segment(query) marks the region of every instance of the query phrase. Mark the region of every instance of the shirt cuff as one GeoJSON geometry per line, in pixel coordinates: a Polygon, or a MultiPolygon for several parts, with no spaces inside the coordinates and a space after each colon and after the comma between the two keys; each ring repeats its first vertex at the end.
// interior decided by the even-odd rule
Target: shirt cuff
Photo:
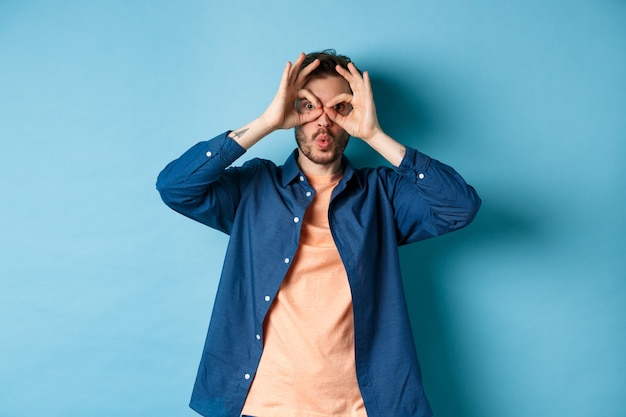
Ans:
{"type": "Polygon", "coordinates": [[[414,148],[407,146],[405,155],[401,163],[397,169],[397,172],[414,183],[416,183],[424,179],[429,168],[432,159],[429,156],[418,151],[414,148]]]}
{"type": "Polygon", "coordinates": [[[204,153],[205,158],[214,158],[219,157],[220,165],[224,168],[229,166],[247,151],[233,139],[228,136],[231,132],[230,130],[206,142],[206,147],[204,153]]]}

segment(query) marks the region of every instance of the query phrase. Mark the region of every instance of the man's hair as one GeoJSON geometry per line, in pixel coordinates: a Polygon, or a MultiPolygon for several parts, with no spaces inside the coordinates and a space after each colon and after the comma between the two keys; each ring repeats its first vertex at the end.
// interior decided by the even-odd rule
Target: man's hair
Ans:
{"type": "Polygon", "coordinates": [[[307,79],[322,78],[328,76],[339,76],[336,70],[336,66],[339,65],[347,70],[348,63],[352,62],[350,58],[346,56],[337,54],[334,49],[327,49],[320,52],[315,52],[307,54],[300,68],[300,71],[316,59],[320,59],[320,65],[308,75],[307,79]]]}

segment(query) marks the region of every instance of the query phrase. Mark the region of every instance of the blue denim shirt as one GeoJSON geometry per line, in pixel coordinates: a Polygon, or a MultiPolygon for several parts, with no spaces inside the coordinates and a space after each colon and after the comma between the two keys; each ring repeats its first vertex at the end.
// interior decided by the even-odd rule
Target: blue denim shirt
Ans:
{"type": "MultiPolygon", "coordinates": [[[[263,159],[254,159],[237,168],[230,165],[246,152],[226,132],[209,141],[199,143],[168,165],[159,175],[157,187],[165,203],[173,209],[201,223],[231,235],[190,406],[206,417],[239,417],[263,350],[263,322],[296,253],[304,214],[315,193],[297,164],[298,151],[294,151],[282,167],[263,159]]],[[[343,157],[344,176],[332,193],[329,211],[330,229],[346,270],[353,299],[355,357],[358,383],[369,417],[424,417],[432,414],[425,395],[403,290],[397,247],[461,228],[472,220],[481,202],[475,191],[452,168],[408,147],[405,157],[397,169],[385,167],[356,169],[343,157]]]]}

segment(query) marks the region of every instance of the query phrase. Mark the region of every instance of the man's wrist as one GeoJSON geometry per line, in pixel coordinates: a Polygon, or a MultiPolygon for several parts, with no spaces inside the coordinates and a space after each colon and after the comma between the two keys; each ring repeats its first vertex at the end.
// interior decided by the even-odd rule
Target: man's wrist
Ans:
{"type": "Polygon", "coordinates": [[[275,130],[261,117],[260,117],[238,129],[231,131],[228,136],[240,144],[243,148],[248,149],[260,140],[275,130]]]}
{"type": "Polygon", "coordinates": [[[264,133],[264,135],[267,135],[279,129],[279,128],[276,124],[271,122],[265,113],[264,113],[252,122],[253,123],[257,126],[260,131],[264,133]]]}
{"type": "Polygon", "coordinates": [[[372,143],[380,142],[381,140],[385,140],[386,137],[388,137],[384,131],[383,132],[382,128],[378,127],[378,128],[374,129],[370,135],[369,134],[367,138],[361,138],[363,141],[369,144],[372,143]]]}
{"type": "Polygon", "coordinates": [[[380,129],[365,142],[375,150],[389,162],[394,166],[398,167],[401,163],[406,153],[406,147],[388,135],[380,129]]]}

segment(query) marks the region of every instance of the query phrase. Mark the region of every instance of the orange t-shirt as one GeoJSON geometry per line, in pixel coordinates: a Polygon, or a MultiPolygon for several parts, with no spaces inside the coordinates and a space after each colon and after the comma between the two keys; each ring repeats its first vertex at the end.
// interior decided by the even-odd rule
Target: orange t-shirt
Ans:
{"type": "Polygon", "coordinates": [[[326,176],[306,176],[317,193],[304,216],[299,246],[290,269],[281,286],[264,323],[264,351],[241,414],[261,417],[367,417],[356,378],[354,344],[354,329],[351,294],[346,272],[330,232],[328,220],[328,210],[332,190],[341,178],[339,174],[326,176]]]}

